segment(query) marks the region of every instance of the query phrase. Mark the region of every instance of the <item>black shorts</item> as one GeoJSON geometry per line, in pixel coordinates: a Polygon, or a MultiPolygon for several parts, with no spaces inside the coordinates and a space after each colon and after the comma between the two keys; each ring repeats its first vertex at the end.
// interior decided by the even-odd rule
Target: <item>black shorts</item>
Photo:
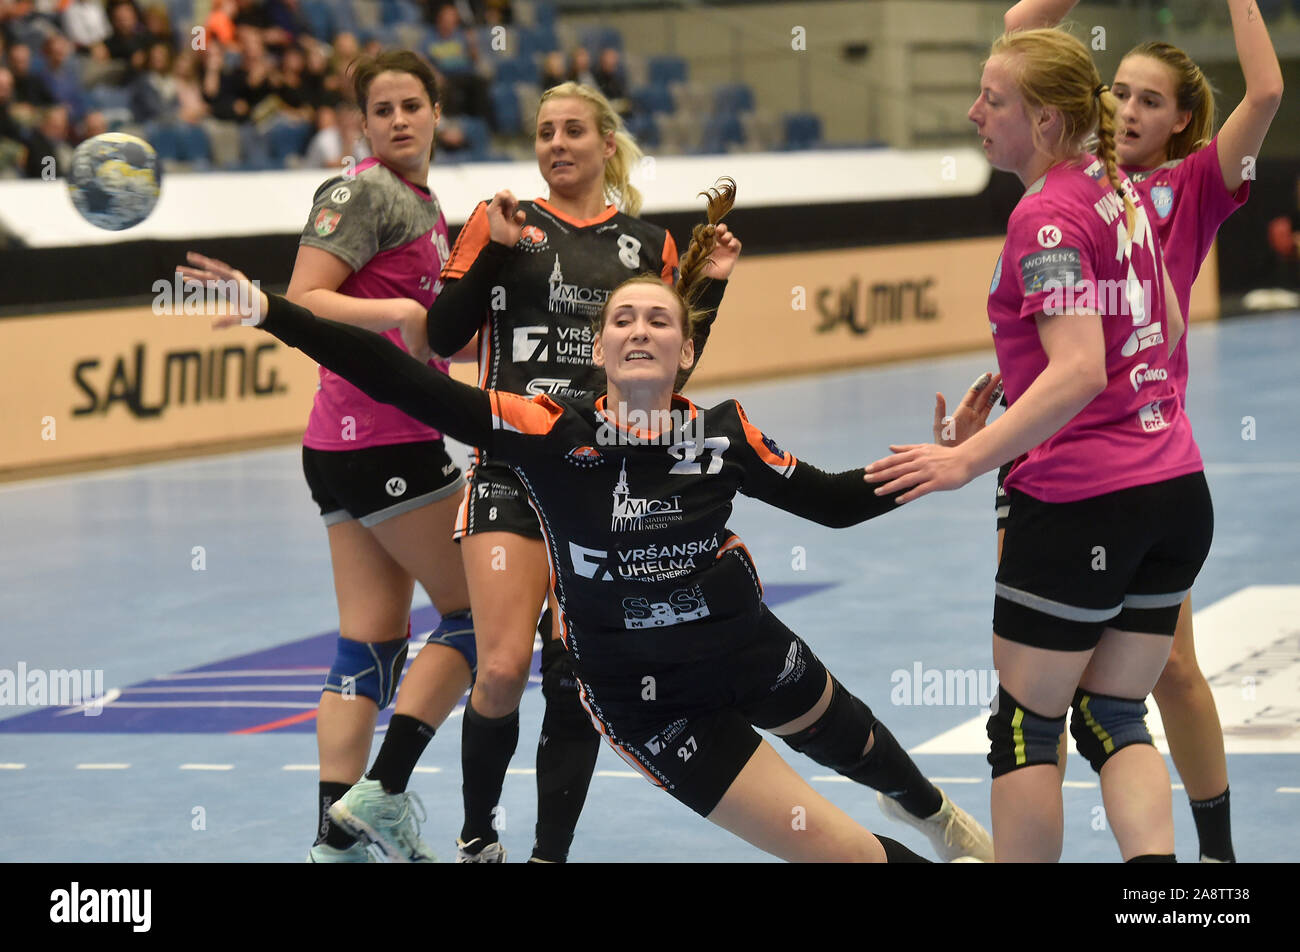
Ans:
{"type": "Polygon", "coordinates": [[[484,532],[506,532],[537,540],[543,539],[538,519],[520,479],[508,466],[486,460],[471,469],[460,510],[457,516],[453,537],[457,539],[484,532]]]}
{"type": "Polygon", "coordinates": [[[1158,483],[1135,487],[1071,503],[1048,504],[1013,488],[1008,491],[1011,506],[996,583],[994,630],[997,635],[1018,643],[1054,650],[1081,651],[1095,648],[1105,628],[1173,636],[1180,607],[1209,552],[1213,531],[1213,510],[1204,474],[1199,472],[1158,483]]]}
{"type": "Polygon", "coordinates": [[[441,439],[341,451],[322,451],[303,446],[303,469],[312,497],[319,506],[326,527],[357,518],[366,528],[459,493],[465,482],[461,470],[449,456],[441,439]]]}
{"type": "Polygon", "coordinates": [[[1009,513],[1010,501],[1004,486],[1005,480],[1015,462],[1011,461],[1002,465],[997,472],[997,479],[995,501],[996,529],[1005,531],[1009,513]]]}
{"type": "Polygon", "coordinates": [[[616,677],[579,673],[582,700],[605,739],[621,757],[654,783],[703,817],[710,814],[757,749],[761,739],[753,728],[771,729],[792,721],[811,711],[826,689],[827,671],[806,643],[779,621],[764,605],[746,626],[747,637],[713,663],[624,672],[616,677]]]}

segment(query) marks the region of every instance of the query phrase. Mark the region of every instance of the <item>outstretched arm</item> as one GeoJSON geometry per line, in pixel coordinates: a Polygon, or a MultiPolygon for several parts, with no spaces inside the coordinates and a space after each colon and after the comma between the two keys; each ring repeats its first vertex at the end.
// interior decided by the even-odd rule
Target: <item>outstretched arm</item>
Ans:
{"type": "Polygon", "coordinates": [[[1022,0],[1009,9],[1004,16],[1004,24],[1007,31],[1052,27],[1060,23],[1076,4],[1079,0],[1022,0]]]}
{"type": "Polygon", "coordinates": [[[1236,192],[1253,166],[1280,103],[1283,91],[1283,79],[1278,59],[1263,19],[1254,0],[1229,0],[1236,50],[1246,83],[1245,97],[1224,123],[1218,135],[1218,154],[1225,187],[1230,192],[1236,192]]]}

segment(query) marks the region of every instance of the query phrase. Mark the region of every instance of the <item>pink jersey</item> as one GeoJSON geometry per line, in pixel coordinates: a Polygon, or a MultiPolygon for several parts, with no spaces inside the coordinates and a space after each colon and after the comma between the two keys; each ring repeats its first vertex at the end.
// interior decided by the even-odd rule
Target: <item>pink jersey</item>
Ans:
{"type": "Polygon", "coordinates": [[[1139,210],[1132,242],[1127,240],[1124,204],[1107,180],[1101,162],[1090,158],[1081,164],[1056,166],[1030,187],[1009,218],[1006,242],[991,284],[988,310],[1008,405],[1013,405],[1048,365],[1038,334],[1036,314],[1100,313],[1106,350],[1107,387],[1057,433],[1030,451],[1012,469],[1005,483],[1044,502],[1064,503],[1173,478],[1204,468],[1172,378],[1166,340],[1163,266],[1149,206],[1125,179],[1125,185],[1139,210]]]}
{"type": "MultiPolygon", "coordinates": [[[[1150,202],[1155,212],[1154,219],[1170,281],[1185,320],[1189,311],[1191,290],[1220,226],[1249,196],[1249,181],[1245,181],[1235,192],[1227,191],[1222,178],[1216,139],[1182,160],[1174,160],[1150,170],[1125,167],[1124,171],[1150,202]]],[[[1186,394],[1188,368],[1185,333],[1174,354],[1171,369],[1180,394],[1186,394]]]]}
{"type": "MultiPolygon", "coordinates": [[[[328,180],[316,192],[314,206],[299,244],[329,251],[353,269],[337,291],[356,298],[412,298],[429,308],[440,290],[439,272],[449,256],[448,229],[437,199],[372,158],[359,163],[352,173],[328,180]]],[[[320,367],[320,382],[303,441],[312,449],[337,451],[439,439],[442,434],[387,404],[376,402],[338,375],[320,367]]],[[[398,329],[381,334],[399,348],[405,349],[398,329]]],[[[447,361],[433,360],[430,365],[447,372],[447,361]]]]}

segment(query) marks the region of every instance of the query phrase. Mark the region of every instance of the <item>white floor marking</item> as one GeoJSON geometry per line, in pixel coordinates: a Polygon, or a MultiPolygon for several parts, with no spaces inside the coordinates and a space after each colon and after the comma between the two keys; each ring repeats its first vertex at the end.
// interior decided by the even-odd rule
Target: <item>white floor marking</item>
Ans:
{"type": "Polygon", "coordinates": [[[217,771],[227,771],[233,769],[233,764],[215,764],[188,763],[179,765],[179,769],[184,770],[217,771]]]}
{"type": "MultiPolygon", "coordinates": [[[[1300,642],[1300,585],[1250,586],[1194,613],[1194,636],[1198,661],[1211,686],[1223,728],[1226,753],[1233,754],[1277,754],[1300,753],[1300,642]]],[[[911,754],[987,754],[988,744],[985,729],[987,714],[983,712],[911,749],[911,754]]],[[[1149,700],[1147,722],[1160,752],[1169,753],[1157,705],[1149,700]]]]}
{"type": "Polygon", "coordinates": [[[75,769],[82,770],[121,770],[128,769],[131,765],[128,763],[84,763],[77,764],[75,769]]]}

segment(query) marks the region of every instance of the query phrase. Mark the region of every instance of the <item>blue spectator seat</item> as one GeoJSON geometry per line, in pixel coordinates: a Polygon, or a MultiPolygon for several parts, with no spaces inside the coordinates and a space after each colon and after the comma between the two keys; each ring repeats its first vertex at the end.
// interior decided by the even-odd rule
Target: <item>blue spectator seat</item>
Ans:
{"type": "Polygon", "coordinates": [[[495,80],[499,83],[505,83],[512,84],[522,82],[536,82],[538,71],[536,64],[530,59],[523,57],[517,57],[510,59],[504,59],[496,62],[495,80]]]}
{"type": "Polygon", "coordinates": [[[291,155],[301,156],[305,152],[312,130],[310,124],[295,122],[277,122],[266,134],[266,144],[271,160],[279,165],[283,165],[284,160],[291,155]]]}
{"type": "Polygon", "coordinates": [[[820,117],[812,113],[790,113],[783,116],[784,136],[784,146],[786,150],[798,150],[815,148],[821,144],[822,128],[820,117]]]}
{"type": "Polygon", "coordinates": [[[672,56],[654,56],[648,60],[648,82],[655,85],[666,85],[670,83],[685,83],[688,78],[688,70],[686,61],[682,57],[672,56]]]}
{"type": "Polygon", "coordinates": [[[514,52],[516,56],[529,57],[542,55],[562,48],[553,27],[538,27],[534,28],[518,27],[513,31],[515,45],[514,52]]]}
{"type": "Polygon", "coordinates": [[[507,135],[519,135],[522,131],[523,118],[514,84],[498,81],[492,84],[489,94],[498,132],[507,135]]]}
{"type": "Polygon", "coordinates": [[[621,34],[617,29],[605,27],[584,28],[579,34],[579,44],[585,47],[591,56],[593,63],[597,61],[601,50],[611,47],[621,52],[623,48],[623,42],[621,34]]]}
{"type": "Polygon", "coordinates": [[[705,124],[705,128],[697,151],[702,154],[724,153],[728,151],[727,147],[732,144],[741,144],[746,140],[742,123],[735,113],[711,117],[705,124]]]}
{"type": "Polygon", "coordinates": [[[714,114],[719,115],[733,114],[753,111],[755,107],[754,95],[751,87],[746,84],[727,84],[716,86],[714,94],[714,114]]]}
{"type": "Polygon", "coordinates": [[[533,5],[535,21],[538,26],[554,27],[557,17],[556,5],[548,0],[537,0],[533,5]]]}
{"type": "Polygon", "coordinates": [[[303,0],[301,7],[302,14],[308,25],[311,35],[322,42],[330,42],[336,33],[333,12],[326,0],[303,0]]]}
{"type": "Polygon", "coordinates": [[[643,148],[657,148],[661,142],[658,125],[654,116],[649,114],[637,114],[629,117],[626,123],[627,130],[643,148]]]}
{"type": "Polygon", "coordinates": [[[635,112],[641,114],[673,113],[674,109],[673,99],[668,89],[663,86],[649,85],[633,89],[630,94],[630,99],[635,112]]]}

